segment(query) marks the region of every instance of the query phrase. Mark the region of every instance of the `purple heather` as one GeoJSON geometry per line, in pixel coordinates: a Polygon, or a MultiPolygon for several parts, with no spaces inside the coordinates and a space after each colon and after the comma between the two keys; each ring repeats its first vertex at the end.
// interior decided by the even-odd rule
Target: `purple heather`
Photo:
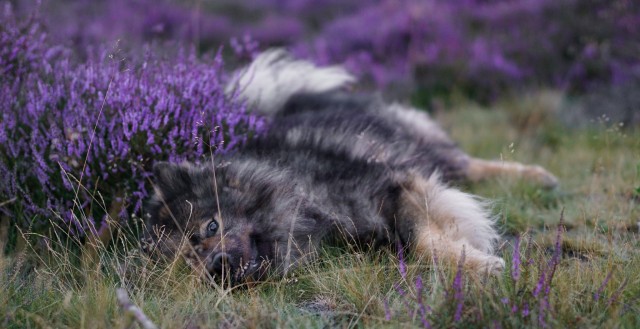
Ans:
{"type": "Polygon", "coordinates": [[[150,189],[149,171],[154,161],[201,161],[211,154],[228,152],[245,142],[250,135],[263,129],[263,120],[245,112],[244,104],[224,95],[225,73],[220,52],[212,57],[199,58],[190,51],[181,51],[175,57],[161,58],[150,51],[143,55],[129,54],[117,48],[112,50],[96,50],[85,60],[77,60],[71,53],[51,44],[36,20],[20,21],[12,15],[4,17],[0,27],[0,69],[3,73],[0,79],[1,100],[0,107],[0,170],[3,174],[0,196],[2,200],[17,198],[23,210],[4,207],[1,212],[23,211],[24,221],[34,219],[33,228],[47,226],[50,219],[57,217],[70,224],[73,232],[82,235],[87,229],[98,230],[106,215],[127,217],[134,213],[140,215],[150,189]],[[112,204],[121,206],[114,213],[106,214],[112,204]],[[115,203],[115,197],[123,199],[115,203]]]}

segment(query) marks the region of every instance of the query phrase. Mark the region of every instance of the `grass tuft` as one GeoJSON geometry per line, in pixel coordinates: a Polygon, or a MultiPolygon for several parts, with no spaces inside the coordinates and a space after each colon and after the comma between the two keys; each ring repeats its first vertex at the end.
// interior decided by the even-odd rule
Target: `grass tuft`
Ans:
{"type": "MultiPolygon", "coordinates": [[[[155,260],[140,252],[136,225],[124,226],[114,223],[109,244],[89,237],[85,241],[73,235],[65,236],[62,226],[50,238],[25,230],[14,234],[24,247],[0,255],[0,328],[42,327],[105,328],[128,328],[132,322],[117,303],[116,290],[124,287],[133,303],[161,328],[262,327],[296,328],[303,327],[422,327],[426,328],[499,327],[611,327],[632,328],[640,326],[640,243],[638,237],[639,200],[634,191],[640,184],[640,132],[612,130],[608,127],[558,130],[552,143],[539,130],[544,130],[552,115],[542,118],[536,131],[520,134],[519,121],[533,122],[525,111],[539,111],[546,101],[541,105],[520,108],[515,120],[508,101],[493,111],[482,111],[470,105],[438,115],[463,148],[478,156],[541,164],[560,177],[561,187],[554,191],[545,191],[518,182],[499,180],[469,187],[473,192],[493,200],[504,239],[498,251],[507,262],[506,271],[500,277],[489,277],[462,272],[458,266],[422,261],[395,248],[369,252],[346,247],[325,248],[311,264],[297,269],[280,280],[273,279],[255,286],[228,289],[210,285],[194,275],[182,260],[155,260]]],[[[4,244],[9,228],[3,223],[0,232],[4,244]]],[[[52,225],[62,222],[52,217],[52,225]]]]}

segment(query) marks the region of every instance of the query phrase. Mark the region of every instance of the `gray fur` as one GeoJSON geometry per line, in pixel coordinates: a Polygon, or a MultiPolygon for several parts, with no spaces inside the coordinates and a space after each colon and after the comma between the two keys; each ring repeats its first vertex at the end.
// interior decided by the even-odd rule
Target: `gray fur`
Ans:
{"type": "MultiPolygon", "coordinates": [[[[397,104],[387,104],[376,97],[302,87],[294,94],[284,94],[267,105],[264,98],[247,101],[266,107],[271,115],[269,133],[252,141],[236,154],[216,158],[202,165],[157,163],[155,167],[156,191],[149,204],[148,240],[154,242],[154,249],[166,255],[182,254],[194,267],[213,277],[226,277],[234,283],[263,278],[266,273],[285,274],[293,267],[315,256],[320,243],[340,240],[365,248],[401,244],[420,254],[444,253],[444,257],[456,259],[464,248],[468,249],[470,262],[483,270],[499,270],[503,264],[502,260],[490,254],[497,235],[485,206],[474,197],[446,186],[444,182],[464,179],[464,171],[468,158],[426,114],[397,104]],[[215,232],[208,230],[212,221],[220,225],[215,232]],[[218,261],[221,257],[226,263],[223,271],[218,261]]],[[[324,80],[325,86],[341,86],[346,76],[339,75],[336,84],[324,80]]],[[[285,62],[275,66],[292,74],[285,62]]],[[[283,86],[273,86],[274,91],[283,86]]]]}

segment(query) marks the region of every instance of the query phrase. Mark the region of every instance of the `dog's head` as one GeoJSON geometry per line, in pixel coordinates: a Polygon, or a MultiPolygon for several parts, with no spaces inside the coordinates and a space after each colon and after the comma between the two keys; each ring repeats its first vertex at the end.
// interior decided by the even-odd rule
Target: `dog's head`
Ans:
{"type": "Polygon", "coordinates": [[[176,164],[161,162],[154,165],[155,191],[150,203],[146,241],[151,243],[152,249],[168,256],[181,255],[196,269],[219,281],[237,283],[258,279],[265,273],[270,263],[277,261],[282,252],[282,247],[287,245],[288,233],[291,221],[296,220],[296,234],[306,237],[317,227],[315,219],[298,218],[298,213],[305,214],[300,195],[294,195],[294,185],[284,172],[268,168],[256,161],[239,161],[227,166],[218,166],[214,173],[213,165],[197,166],[188,163],[176,164]]]}

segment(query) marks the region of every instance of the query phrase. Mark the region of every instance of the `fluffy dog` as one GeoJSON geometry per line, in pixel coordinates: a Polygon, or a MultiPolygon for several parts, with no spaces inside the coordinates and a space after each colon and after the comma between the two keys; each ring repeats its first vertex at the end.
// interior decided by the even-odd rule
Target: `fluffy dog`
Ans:
{"type": "Polygon", "coordinates": [[[253,140],[236,154],[216,158],[205,165],[158,163],[154,166],[155,194],[150,202],[147,239],[148,247],[168,255],[182,255],[195,268],[213,278],[219,278],[235,284],[260,278],[267,273],[284,274],[293,267],[313,257],[322,242],[343,239],[352,244],[367,247],[401,244],[424,259],[435,257],[453,262],[465,254],[465,267],[480,272],[501,272],[505,261],[492,253],[498,236],[486,204],[477,197],[448,186],[449,182],[468,181],[474,182],[497,175],[511,175],[531,180],[545,186],[553,186],[558,182],[555,177],[540,167],[507,162],[475,159],[464,153],[426,113],[400,104],[387,104],[375,96],[350,94],[343,89],[355,80],[340,67],[319,68],[307,62],[294,60],[281,51],[271,51],[258,56],[252,64],[238,74],[228,88],[228,93],[241,97],[254,109],[270,118],[270,132],[253,140]]]}

